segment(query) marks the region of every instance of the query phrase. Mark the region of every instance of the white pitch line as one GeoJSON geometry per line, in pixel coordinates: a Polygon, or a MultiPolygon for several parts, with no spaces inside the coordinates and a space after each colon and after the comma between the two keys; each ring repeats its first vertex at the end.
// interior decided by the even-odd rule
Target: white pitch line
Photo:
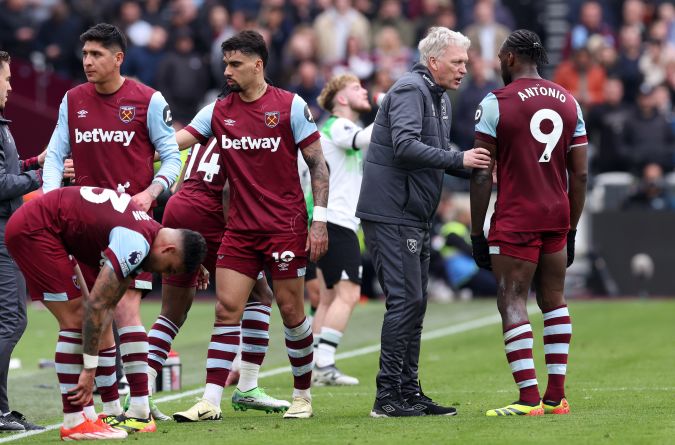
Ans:
{"type": "MultiPolygon", "coordinates": [[[[422,341],[435,339],[458,334],[497,323],[501,321],[500,315],[495,314],[455,325],[434,330],[422,335],[422,341]]],[[[380,351],[380,343],[337,354],[335,359],[346,359],[360,356],[380,351]]],[[[9,442],[60,428],[61,423],[47,426],[44,430],[30,431],[16,434],[12,436],[0,439],[0,443],[9,442]]],[[[176,394],[166,396],[155,399],[156,404],[180,399],[201,393],[204,389],[204,387],[194,389],[176,394]]],[[[283,366],[259,373],[259,378],[264,378],[286,373],[291,371],[291,366],[283,366]]],[[[535,307],[528,307],[528,312],[531,312],[535,307]]]]}

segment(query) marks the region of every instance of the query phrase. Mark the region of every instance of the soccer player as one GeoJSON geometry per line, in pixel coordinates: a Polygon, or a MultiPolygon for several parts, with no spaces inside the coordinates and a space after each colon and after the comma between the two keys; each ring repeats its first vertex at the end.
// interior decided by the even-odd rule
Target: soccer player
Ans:
{"type": "MultiPolygon", "coordinates": [[[[145,418],[145,428],[120,423],[114,428],[97,418],[92,401],[94,379],[101,376],[100,351],[107,350],[114,342],[111,327],[112,315],[116,305],[137,274],[141,272],[178,273],[195,271],[205,256],[206,245],[202,236],[193,231],[164,228],[156,222],[127,194],[121,194],[109,189],[86,187],[66,187],[28,202],[11,217],[6,227],[6,238],[8,250],[25,276],[31,299],[42,302],[59,322],[59,336],[55,358],[57,376],[61,389],[64,417],[61,435],[62,440],[103,439],[122,439],[131,431],[151,432],[156,430],[155,422],[145,418]],[[74,270],[76,263],[88,277],[97,273],[88,299],[83,297],[82,283],[74,270]]],[[[114,356],[109,365],[114,367],[114,356]]]]}
{"type": "Polygon", "coordinates": [[[568,414],[569,405],[565,398],[564,384],[572,326],[564,295],[565,270],[574,260],[574,244],[576,229],[585,202],[587,171],[587,139],[584,121],[579,105],[570,93],[558,85],[540,77],[536,66],[547,63],[547,55],[537,33],[523,29],[512,32],[500,49],[498,56],[505,86],[490,93],[482,100],[476,112],[476,146],[489,149],[492,160],[489,169],[472,172],[471,184],[472,242],[476,263],[483,268],[492,268],[498,284],[498,308],[502,318],[506,356],[520,393],[517,401],[502,408],[487,410],[486,416],[568,414]],[[533,335],[526,308],[528,293],[533,283],[544,320],[544,350],[548,373],[548,385],[541,401],[532,354],[533,335]],[[487,241],[483,234],[483,227],[492,187],[492,169],[497,162],[498,193],[487,241]]]}
{"type": "MultiPolygon", "coordinates": [[[[173,183],[180,172],[181,164],[172,126],[171,111],[161,93],[130,79],[120,76],[120,67],[123,62],[126,45],[125,37],[116,27],[106,24],[97,24],[81,35],[83,60],[83,66],[88,82],[66,92],[60,107],[58,122],[49,144],[44,170],[44,193],[60,187],[64,160],[71,154],[75,165],[75,184],[80,185],[104,187],[131,194],[135,203],[146,213],[150,210],[156,197],[173,183]],[[153,158],[156,150],[163,164],[155,176],[153,169],[153,158]]],[[[127,419],[117,420],[127,427],[137,425],[143,429],[150,414],[148,399],[147,360],[148,346],[146,332],[141,322],[139,308],[142,292],[151,288],[152,278],[149,273],[137,276],[116,309],[115,320],[120,336],[119,348],[124,364],[124,370],[130,386],[130,405],[126,413],[127,419]]],[[[109,373],[97,380],[97,386],[106,405],[104,412],[112,416],[122,414],[113,367],[109,373]]],[[[109,355],[115,356],[112,351],[105,351],[106,368],[109,355]]]]}
{"type": "MultiPolygon", "coordinates": [[[[207,240],[208,250],[204,265],[211,275],[215,274],[216,257],[225,228],[229,202],[226,171],[219,162],[220,154],[216,139],[212,139],[205,145],[194,145],[186,164],[183,180],[178,191],[170,198],[165,208],[162,223],[165,227],[186,228],[200,232],[207,240]]],[[[232,398],[232,403],[236,410],[257,409],[272,412],[285,411],[290,405],[287,401],[276,399],[266,394],[263,389],[258,387],[258,374],[268,348],[272,293],[261,273],[242,315],[242,335],[240,377],[232,398]]],[[[161,313],[148,335],[149,347],[149,381],[151,385],[161,371],[170,350],[172,342],[185,321],[196,292],[198,273],[163,276],[161,313]]],[[[195,418],[186,413],[175,413],[174,418],[179,422],[217,419],[222,416],[219,409],[195,418]]],[[[180,149],[188,147],[193,137],[187,130],[180,130],[176,136],[180,149]]],[[[217,302],[215,307],[216,313],[222,313],[224,307],[217,302]]],[[[152,412],[155,417],[162,413],[152,412]]]]}
{"type": "Polygon", "coordinates": [[[243,31],[222,43],[226,80],[232,94],[203,108],[187,128],[196,143],[215,136],[227,170],[231,197],[226,230],[218,254],[216,274],[217,299],[225,309],[225,314],[217,319],[208,353],[207,382],[203,398],[188,411],[216,410],[222,394],[224,380],[215,376],[220,373],[226,377],[235,356],[240,337],[240,319],[248,297],[264,264],[270,269],[277,303],[285,326],[286,344],[294,378],[293,400],[284,418],[309,418],[312,414],[310,389],[313,355],[311,327],[304,314],[303,285],[307,257],[316,262],[324,253],[327,247],[326,206],[328,198],[328,173],[322,152],[316,125],[305,101],[298,96],[267,84],[263,78],[268,52],[262,36],[254,31],[243,31]],[[307,212],[299,180],[297,163],[298,147],[309,167],[314,197],[314,218],[308,235],[307,212]]]}
{"type": "Polygon", "coordinates": [[[313,378],[313,385],[358,385],[358,379],[344,374],[335,366],[335,355],[352,312],[360,297],[360,287],[362,270],[360,249],[357,233],[360,219],[354,216],[360,191],[363,171],[362,152],[368,148],[373,124],[364,129],[355,123],[360,113],[372,110],[367,92],[361,85],[358,78],[352,74],[342,74],[329,80],[318,97],[319,106],[332,114],[321,129],[321,144],[330,172],[330,195],[328,203],[328,221],[327,226],[329,241],[327,253],[318,263],[328,291],[321,294],[319,306],[324,314],[320,328],[313,378]]]}

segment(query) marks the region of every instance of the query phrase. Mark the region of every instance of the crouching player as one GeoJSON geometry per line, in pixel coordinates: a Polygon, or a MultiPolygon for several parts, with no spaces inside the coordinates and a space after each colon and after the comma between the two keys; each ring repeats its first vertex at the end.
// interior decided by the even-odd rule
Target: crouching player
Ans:
{"type": "MultiPolygon", "coordinates": [[[[131,196],[106,189],[87,187],[70,187],[54,191],[21,207],[6,224],[6,241],[8,250],[25,276],[31,298],[43,302],[58,321],[60,329],[55,358],[57,375],[61,389],[64,417],[61,435],[62,440],[105,439],[119,439],[127,436],[125,429],[114,429],[97,417],[91,401],[95,375],[99,372],[99,352],[114,344],[111,329],[112,316],[118,302],[134,277],[140,272],[187,273],[197,270],[206,253],[206,243],[201,235],[193,231],[165,228],[153,220],[133,202],[131,196]],[[98,274],[87,297],[73,268],[78,263],[87,277],[98,274]]],[[[146,422],[147,428],[137,428],[142,432],[156,430],[154,420],[149,419],[133,419],[138,423],[146,422]]]]}

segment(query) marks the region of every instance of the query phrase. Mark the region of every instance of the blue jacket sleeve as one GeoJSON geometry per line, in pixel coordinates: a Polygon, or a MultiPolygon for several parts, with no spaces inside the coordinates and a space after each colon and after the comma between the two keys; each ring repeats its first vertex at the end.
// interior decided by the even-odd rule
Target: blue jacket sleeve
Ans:
{"type": "Polygon", "coordinates": [[[422,121],[424,112],[423,95],[415,85],[402,85],[395,90],[387,93],[390,98],[389,115],[394,153],[394,159],[423,168],[454,169],[463,167],[463,153],[455,151],[448,151],[435,147],[427,145],[421,142],[422,121]]]}
{"type": "Polygon", "coordinates": [[[6,172],[6,159],[4,147],[0,146],[0,201],[8,200],[22,196],[27,193],[36,189],[40,186],[40,177],[38,171],[29,171],[17,175],[6,172]]]}

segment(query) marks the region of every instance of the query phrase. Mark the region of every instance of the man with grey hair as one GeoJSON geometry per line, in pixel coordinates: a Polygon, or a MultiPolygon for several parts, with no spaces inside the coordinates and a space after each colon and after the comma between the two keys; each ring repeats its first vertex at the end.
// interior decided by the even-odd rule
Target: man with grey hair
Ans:
{"type": "Polygon", "coordinates": [[[386,295],[386,309],[381,336],[380,369],[377,378],[377,393],[371,417],[394,417],[428,415],[456,415],[455,408],[438,405],[423,393],[418,380],[418,365],[422,327],[426,309],[430,246],[429,226],[440,197],[444,173],[467,177],[466,168],[487,168],[490,162],[489,151],[477,148],[462,153],[450,149],[451,104],[445,90],[456,90],[467,72],[469,39],[460,33],[441,27],[433,27],[419,44],[420,62],[394,84],[387,94],[376,117],[369,148],[364,165],[364,174],[356,215],[361,218],[367,246],[372,256],[379,281],[386,295]]]}

